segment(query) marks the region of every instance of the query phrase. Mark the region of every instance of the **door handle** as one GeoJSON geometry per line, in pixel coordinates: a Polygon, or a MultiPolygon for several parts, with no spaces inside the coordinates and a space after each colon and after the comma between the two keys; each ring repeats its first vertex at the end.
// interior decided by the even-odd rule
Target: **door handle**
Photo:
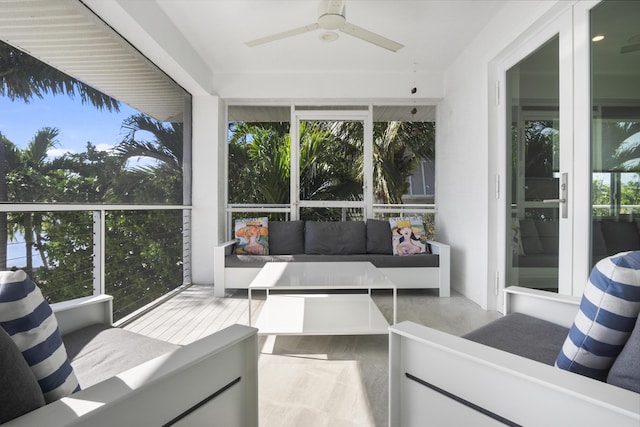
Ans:
{"type": "Polygon", "coordinates": [[[544,199],[543,203],[560,203],[561,217],[564,218],[568,218],[568,205],[567,201],[568,185],[568,173],[562,173],[560,183],[560,199],[544,199]]]}

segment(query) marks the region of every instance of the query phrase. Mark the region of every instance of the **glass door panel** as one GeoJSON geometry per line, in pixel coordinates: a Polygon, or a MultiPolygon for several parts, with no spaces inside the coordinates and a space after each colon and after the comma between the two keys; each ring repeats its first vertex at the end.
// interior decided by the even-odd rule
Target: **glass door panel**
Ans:
{"type": "Polygon", "coordinates": [[[301,219],[326,220],[335,220],[336,217],[345,220],[363,217],[362,210],[364,206],[364,120],[307,119],[299,120],[298,134],[299,176],[299,202],[301,219]]]}
{"type": "Polygon", "coordinates": [[[640,83],[640,32],[637,19],[640,15],[640,2],[616,1],[604,1],[591,10],[590,14],[592,105],[591,144],[591,214],[592,226],[591,249],[591,265],[606,256],[627,250],[640,248],[640,239],[638,231],[640,212],[640,83]]]}
{"type": "Polygon", "coordinates": [[[507,98],[507,127],[509,146],[507,150],[508,190],[507,235],[511,240],[507,247],[506,286],[515,285],[558,291],[558,270],[560,223],[561,216],[566,213],[566,195],[561,193],[561,189],[566,189],[566,175],[560,172],[560,121],[559,106],[560,94],[559,37],[555,37],[508,70],[506,74],[507,98]]]}

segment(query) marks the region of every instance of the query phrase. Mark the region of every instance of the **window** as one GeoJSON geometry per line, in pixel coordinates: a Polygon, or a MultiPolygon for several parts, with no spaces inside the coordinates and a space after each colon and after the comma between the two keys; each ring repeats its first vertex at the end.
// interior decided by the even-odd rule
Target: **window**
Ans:
{"type": "Polygon", "coordinates": [[[632,43],[638,32],[636,18],[640,13],[640,3],[634,2],[604,1],[592,9],[590,15],[591,41],[591,103],[592,111],[591,134],[591,204],[592,228],[591,261],[593,266],[600,258],[626,250],[637,248],[640,207],[640,96],[637,83],[640,79],[640,56],[637,51],[638,43],[632,43]],[[594,37],[603,35],[604,39],[597,41],[594,37]]]}
{"type": "Polygon", "coordinates": [[[228,110],[228,190],[229,234],[235,218],[266,215],[273,219],[334,220],[363,220],[367,218],[422,214],[428,224],[433,238],[433,215],[435,211],[435,107],[427,106],[262,106],[229,105],[228,110]]]}

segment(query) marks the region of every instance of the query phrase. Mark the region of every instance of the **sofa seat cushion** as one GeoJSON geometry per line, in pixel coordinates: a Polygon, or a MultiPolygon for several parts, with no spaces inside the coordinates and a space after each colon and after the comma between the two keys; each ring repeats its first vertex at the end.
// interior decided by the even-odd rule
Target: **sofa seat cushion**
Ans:
{"type": "Polygon", "coordinates": [[[466,339],[549,365],[553,365],[565,339],[569,329],[550,322],[520,313],[511,313],[463,336],[466,339]]]}
{"type": "Polygon", "coordinates": [[[310,255],[306,254],[290,255],[275,255],[259,256],[230,254],[225,257],[225,268],[261,268],[268,262],[343,262],[347,261],[354,262],[370,262],[378,268],[400,268],[423,267],[439,267],[439,256],[432,254],[420,254],[409,256],[399,257],[391,255],[365,254],[343,255],[310,255]]]}
{"type": "Polygon", "coordinates": [[[72,332],[62,337],[67,349],[68,355],[81,387],[86,388],[168,352],[176,349],[180,346],[134,333],[120,328],[116,328],[101,324],[97,324],[72,332]]]}

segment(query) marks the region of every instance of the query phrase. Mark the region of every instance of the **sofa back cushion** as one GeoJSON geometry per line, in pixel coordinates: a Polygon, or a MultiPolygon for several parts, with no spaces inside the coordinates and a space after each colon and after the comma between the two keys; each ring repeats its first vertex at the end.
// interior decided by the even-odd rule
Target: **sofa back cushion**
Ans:
{"type": "Polygon", "coordinates": [[[544,249],[537,230],[536,223],[531,219],[522,219],[519,221],[519,225],[524,255],[531,255],[544,253],[544,249]]]}
{"type": "Polygon", "coordinates": [[[638,232],[638,228],[635,222],[621,221],[602,221],[601,227],[605,242],[606,248],[608,254],[614,254],[625,251],[629,251],[640,250],[640,235],[638,232]]]}
{"type": "Polygon", "coordinates": [[[632,333],[620,354],[616,359],[612,366],[607,378],[608,383],[640,393],[640,317],[639,317],[632,333]]]}
{"type": "Polygon", "coordinates": [[[393,255],[392,240],[392,234],[391,229],[387,220],[383,220],[367,219],[366,226],[366,252],[370,254],[393,255]]]}
{"type": "Polygon", "coordinates": [[[538,236],[545,254],[558,254],[559,232],[559,223],[556,219],[552,221],[536,221],[536,227],[538,232],[538,236]]]}
{"type": "Polygon", "coordinates": [[[600,380],[605,380],[613,363],[621,352],[635,325],[640,311],[640,251],[633,251],[608,257],[598,262],[593,269],[584,291],[578,312],[556,361],[557,367],[600,380]]]}
{"type": "Polygon", "coordinates": [[[305,225],[305,254],[318,255],[335,255],[362,254],[366,253],[365,223],[361,221],[325,222],[307,221],[305,225]]]}
{"type": "Polygon", "coordinates": [[[45,403],[43,394],[34,375],[30,369],[21,353],[9,335],[0,326],[0,424],[4,423],[15,418],[40,407],[44,406],[45,403]]]}
{"type": "Polygon", "coordinates": [[[303,254],[305,249],[304,244],[304,221],[269,221],[270,246],[269,253],[272,255],[286,255],[303,254]]]}

